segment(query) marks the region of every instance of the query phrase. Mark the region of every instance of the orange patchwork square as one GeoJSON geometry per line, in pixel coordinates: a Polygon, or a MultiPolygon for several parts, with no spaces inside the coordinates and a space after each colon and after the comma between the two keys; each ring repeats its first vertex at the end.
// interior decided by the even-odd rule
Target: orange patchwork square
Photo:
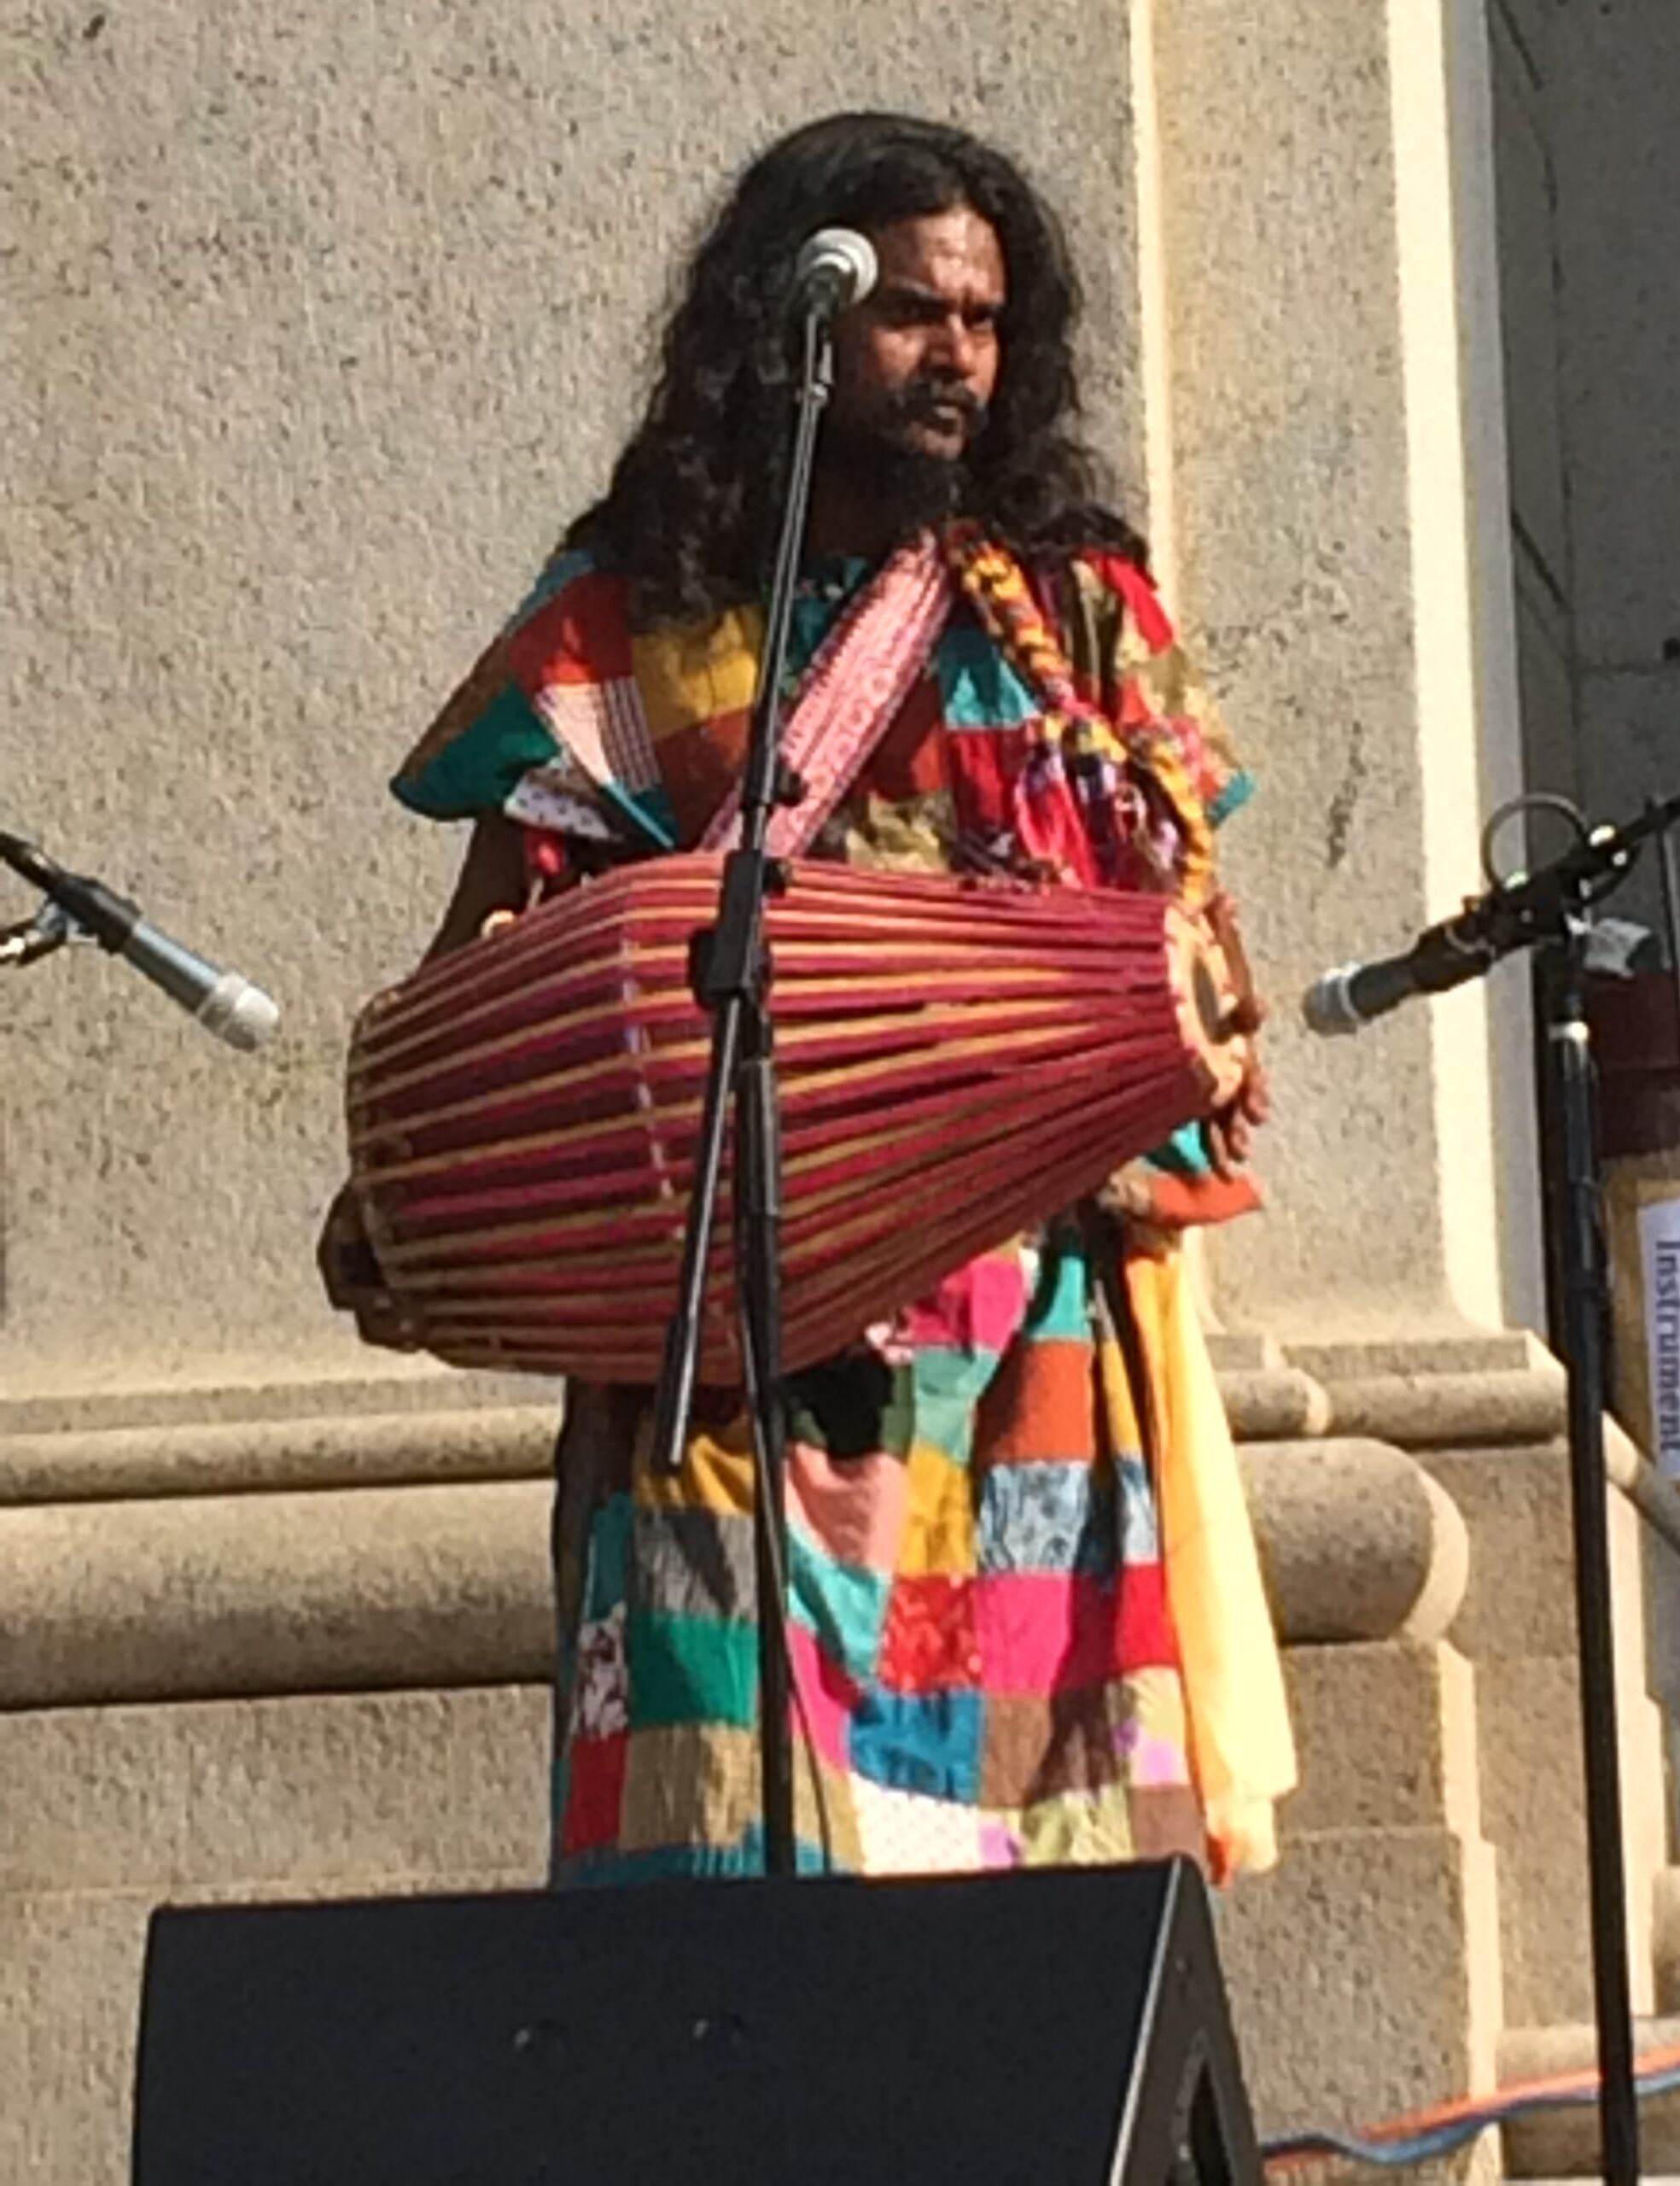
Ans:
{"type": "Polygon", "coordinates": [[[1029,1341],[1017,1345],[983,1399],[977,1415],[973,1458],[976,1465],[1090,1459],[1096,1451],[1092,1348],[1086,1341],[1070,1338],[1029,1341]]]}

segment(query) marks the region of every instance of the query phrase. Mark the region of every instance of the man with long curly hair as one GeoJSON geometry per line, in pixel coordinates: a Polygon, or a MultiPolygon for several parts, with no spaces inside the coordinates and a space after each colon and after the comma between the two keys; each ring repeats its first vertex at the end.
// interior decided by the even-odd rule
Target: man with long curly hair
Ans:
{"type": "MultiPolygon", "coordinates": [[[[1054,866],[1074,886],[1161,889],[1215,908],[1211,829],[1247,789],[1153,591],[1139,536],[1105,502],[1077,427],[1075,277],[1057,220],[1009,160],[955,129],[891,114],[843,114],[778,143],[741,176],[693,258],[648,409],[610,481],[397,777],[411,809],[478,824],[436,950],[470,939],[487,920],[612,863],[714,840],[741,767],[792,428],[790,301],[799,246],[822,226],[862,230],[879,255],[878,286],[841,315],[792,639],[790,710],[863,657],[890,666],[857,770],[821,814],[814,852],[896,872],[1054,866]]],[[[789,1382],[790,1626],[794,1672],[812,1742],[796,1767],[800,1859],[861,1873],[1193,1854],[1222,1874],[1272,1858],[1271,1806],[1292,1779],[1277,1667],[1231,1450],[1180,1261],[1178,1232],[1251,1203],[1240,1163],[1263,1099],[1255,1075],[1215,1125],[1123,1172],[1103,1197],[984,1253],[905,1312],[860,1294],[853,1347],[789,1382]]],[[[559,1452],[555,1558],[560,1619],[553,1846],[557,1880],[748,1873],[761,1867],[750,1437],[734,1398],[705,1406],[675,1477],[652,1470],[646,1389],[573,1384],[559,1452]]],[[[357,1248],[347,1201],[323,1250],[330,1286],[374,1341],[403,1334],[357,1248]]]]}

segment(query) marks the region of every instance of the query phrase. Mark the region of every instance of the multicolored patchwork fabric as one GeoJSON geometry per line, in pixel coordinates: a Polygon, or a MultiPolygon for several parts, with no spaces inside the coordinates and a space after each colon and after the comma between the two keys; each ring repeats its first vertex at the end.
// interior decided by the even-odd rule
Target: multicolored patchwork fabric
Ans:
{"type": "MultiPolygon", "coordinates": [[[[939,544],[962,597],[903,701],[876,770],[878,793],[900,804],[905,763],[921,777],[913,793],[940,799],[941,856],[1058,863],[1080,885],[1168,886],[1199,903],[1211,885],[1210,827],[1250,791],[1205,693],[1186,669],[1170,625],[1146,576],[1120,555],[1094,554],[1031,573],[966,526],[954,526],[939,544]]],[[[441,712],[392,785],[411,809],[445,820],[499,809],[533,827],[648,850],[698,843],[738,778],[764,628],[756,605],[727,611],[709,623],[631,633],[627,584],[574,552],[561,556],[441,712]]],[[[820,680],[835,629],[867,611],[872,572],[857,563],[832,566],[809,587],[796,614],[789,665],[795,689],[814,664],[820,680]]]]}
{"type": "MultiPolygon", "coordinates": [[[[801,1862],[864,1874],[1118,1859],[1188,1850],[1222,1872],[1270,1860],[1270,1804],[1292,1776],[1280,1680],[1228,1442],[1193,1328],[1176,1252],[1083,1208],[958,1269],[930,1296],[794,1383],[790,1473],[791,1645],[798,1696],[796,1800],[801,1862]],[[1222,1599],[1235,1640],[1174,1592],[1175,1548],[1163,1546],[1162,1469],[1211,1458],[1221,1521],[1193,1520],[1198,1593],[1222,1599]],[[1236,1656],[1253,1670],[1242,1710],[1214,1692],[1236,1656]]],[[[816,852],[880,868],[922,871],[1049,856],[1079,885],[1170,886],[1198,898],[1210,886],[1210,827],[1247,789],[1143,574],[1114,556],[1082,557],[1030,577],[977,538],[949,536],[950,616],[862,770],[819,835],[816,852]]],[[[697,1423],[678,1472],[653,1470],[647,1391],[574,1386],[561,1444],[554,1546],[559,1614],[553,1872],[566,1883],[759,1870],[756,1623],[748,1431],[730,1398],[697,1423]]],[[[406,804],[441,817],[503,810],[527,823],[534,870],[559,880],[601,847],[627,855],[697,842],[739,773],[762,621],[746,606],[701,628],[632,634],[621,582],[575,557],[551,573],[464,684],[396,780],[406,804]]],[[[843,564],[814,570],[797,600],[790,659],[795,685],[869,598],[871,570],[843,564]]],[[[1195,1219],[1195,1156],[1162,1168],[1195,1219]]]]}
{"type": "MultiPolygon", "coordinates": [[[[1191,1778],[1178,1649],[1166,1593],[1151,1471],[1126,1380],[1105,1389],[1098,1354],[1107,1343],[1090,1242],[1069,1221],[970,1264],[913,1312],[889,1342],[796,1378],[789,1473],[791,1646],[810,1741],[801,1745],[796,1798],[802,1861],[870,1874],[1207,1852],[1205,1818],[1191,1778]]],[[[697,1432],[681,1474],[667,1477],[649,1464],[644,1407],[623,1392],[576,1392],[562,1442],[557,1565],[563,1651],[556,1778],[557,1875],[579,1881],[683,1873],[740,1875],[760,1865],[751,1466],[744,1420],[715,1419],[697,1432]]],[[[1136,1259],[1122,1280],[1143,1285],[1175,1279],[1166,1262],[1136,1259]]]]}

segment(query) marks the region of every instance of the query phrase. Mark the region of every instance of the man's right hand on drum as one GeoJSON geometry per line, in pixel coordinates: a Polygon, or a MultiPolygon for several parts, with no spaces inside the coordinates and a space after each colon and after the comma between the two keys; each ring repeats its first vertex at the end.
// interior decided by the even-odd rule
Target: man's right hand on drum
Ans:
{"type": "Polygon", "coordinates": [[[367,1234],[359,1201],[352,1186],[346,1184],[337,1194],[328,1210],[317,1248],[317,1265],[329,1300],[335,1309],[353,1313],[362,1341],[400,1351],[418,1348],[418,1328],[388,1289],[367,1234]]]}

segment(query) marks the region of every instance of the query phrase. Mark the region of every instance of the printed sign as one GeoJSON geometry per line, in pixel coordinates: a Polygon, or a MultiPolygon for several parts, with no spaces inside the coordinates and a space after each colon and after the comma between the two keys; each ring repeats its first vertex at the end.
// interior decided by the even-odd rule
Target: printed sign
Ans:
{"type": "Polygon", "coordinates": [[[1654,1457],[1664,1476],[1680,1478],[1680,1196],[1648,1201],[1640,1207],[1639,1223],[1654,1457]]]}

